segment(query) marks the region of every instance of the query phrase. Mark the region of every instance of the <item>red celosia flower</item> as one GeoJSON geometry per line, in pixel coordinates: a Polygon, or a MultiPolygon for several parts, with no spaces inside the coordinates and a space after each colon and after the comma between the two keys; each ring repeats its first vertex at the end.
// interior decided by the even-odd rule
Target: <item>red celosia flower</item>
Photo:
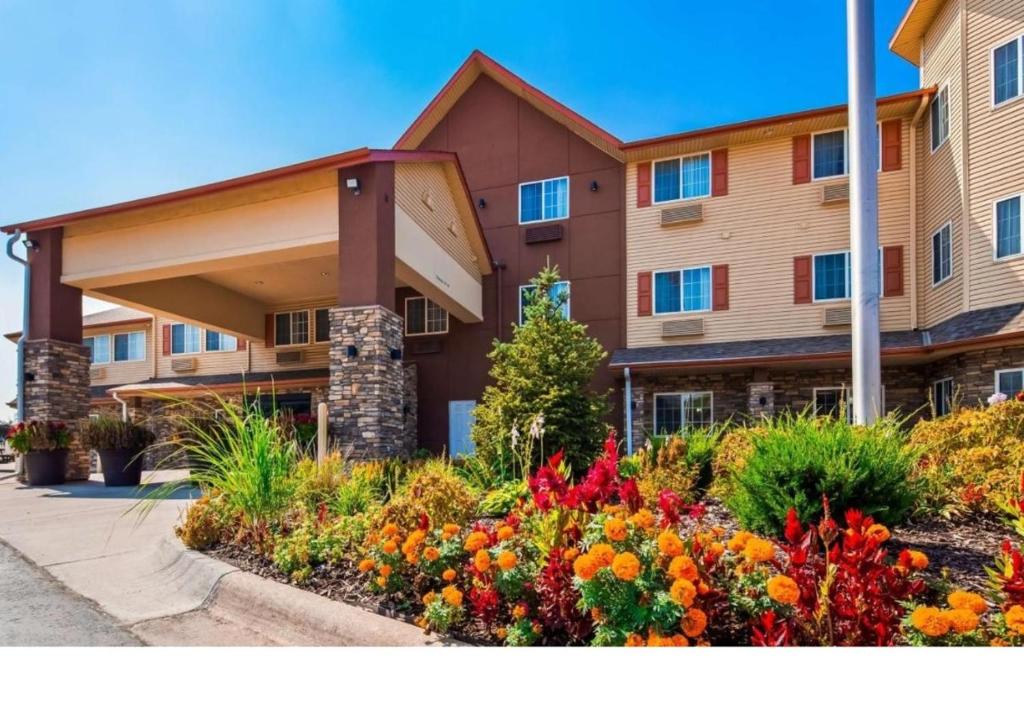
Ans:
{"type": "Polygon", "coordinates": [[[670,527],[679,523],[681,519],[680,510],[683,504],[681,498],[674,492],[668,489],[662,489],[658,497],[658,506],[662,514],[661,523],[661,527],[670,527]]]}

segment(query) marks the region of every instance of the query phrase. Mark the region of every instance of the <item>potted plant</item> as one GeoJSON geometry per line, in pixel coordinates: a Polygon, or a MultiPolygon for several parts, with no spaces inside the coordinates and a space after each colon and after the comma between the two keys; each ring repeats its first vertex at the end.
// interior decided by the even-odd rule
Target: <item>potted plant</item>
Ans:
{"type": "Polygon", "coordinates": [[[133,486],[140,485],[143,461],[142,454],[155,440],[154,434],[147,428],[128,420],[123,420],[109,416],[102,416],[89,420],[83,427],[82,434],[85,445],[99,454],[105,486],[133,486]]]}
{"type": "Polygon", "coordinates": [[[18,453],[24,456],[24,464],[27,484],[34,486],[61,484],[65,482],[71,434],[64,422],[31,420],[17,423],[10,428],[7,435],[10,446],[18,453]]]}

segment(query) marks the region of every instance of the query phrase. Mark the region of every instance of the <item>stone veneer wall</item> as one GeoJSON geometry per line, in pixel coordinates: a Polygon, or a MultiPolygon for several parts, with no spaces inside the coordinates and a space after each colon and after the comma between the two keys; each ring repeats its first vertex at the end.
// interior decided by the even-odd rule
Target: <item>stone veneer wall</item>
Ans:
{"type": "Polygon", "coordinates": [[[90,364],[89,353],[85,346],[51,339],[31,340],[25,342],[25,410],[27,419],[63,421],[73,428],[73,439],[69,458],[68,475],[69,479],[87,479],[89,474],[89,454],[81,443],[75,427],[89,415],[90,403],[90,364]]]}
{"type": "Polygon", "coordinates": [[[336,307],[330,309],[330,364],[329,409],[331,436],[356,458],[385,458],[405,455],[405,372],[400,354],[403,347],[403,322],[401,316],[382,306],[336,307]],[[350,358],[348,351],[349,346],[356,348],[356,354],[350,358]],[[392,350],[399,351],[399,357],[392,358],[392,350]]]}
{"type": "Polygon", "coordinates": [[[954,379],[954,391],[961,405],[969,407],[985,402],[995,391],[995,374],[997,370],[1006,370],[1024,367],[1024,346],[985,349],[956,355],[937,362],[930,366],[927,379],[929,385],[936,381],[950,377],[954,379]]]}

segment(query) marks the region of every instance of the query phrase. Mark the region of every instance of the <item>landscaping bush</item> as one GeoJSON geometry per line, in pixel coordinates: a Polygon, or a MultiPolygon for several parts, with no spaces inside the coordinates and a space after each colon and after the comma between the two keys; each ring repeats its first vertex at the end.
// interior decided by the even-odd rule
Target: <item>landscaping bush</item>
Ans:
{"type": "Polygon", "coordinates": [[[751,449],[732,467],[726,503],[744,528],[779,535],[783,530],[789,508],[795,508],[800,522],[813,522],[821,518],[823,499],[827,498],[837,514],[855,507],[887,524],[896,524],[906,517],[919,495],[918,486],[911,478],[917,456],[916,451],[905,444],[906,436],[895,418],[887,417],[868,427],[856,426],[828,417],[812,418],[805,413],[800,415],[785,414],[764,422],[757,431],[745,434],[751,449]]]}
{"type": "Polygon", "coordinates": [[[465,485],[448,460],[441,458],[426,461],[422,466],[416,469],[408,482],[379,512],[374,525],[379,528],[391,523],[403,528],[418,527],[424,515],[433,526],[448,523],[464,524],[472,518],[477,508],[478,496],[465,485]]]}
{"type": "Polygon", "coordinates": [[[640,450],[635,454],[637,465],[632,469],[640,493],[649,509],[656,509],[660,492],[664,489],[670,490],[684,500],[692,500],[696,493],[701,470],[699,465],[689,462],[688,451],[689,447],[686,437],[673,434],[649,449],[640,450]]]}
{"type": "Polygon", "coordinates": [[[295,469],[295,501],[303,507],[307,513],[315,514],[322,505],[333,502],[344,482],[344,461],[339,453],[328,454],[321,466],[314,459],[307,457],[300,460],[295,469]]]}
{"type": "Polygon", "coordinates": [[[155,435],[151,430],[130,420],[125,420],[109,415],[101,415],[82,423],[81,429],[81,437],[84,444],[91,449],[100,450],[118,450],[138,452],[143,450],[155,441],[155,435]]]}
{"type": "Polygon", "coordinates": [[[923,486],[921,511],[947,514],[969,509],[996,511],[1001,503],[1013,494],[1024,467],[1024,400],[1014,399],[995,403],[986,408],[959,409],[946,416],[918,423],[910,432],[910,443],[922,456],[914,474],[923,486]]]}
{"type": "Polygon", "coordinates": [[[189,505],[184,521],[175,528],[175,533],[187,547],[197,550],[207,549],[229,539],[237,523],[237,518],[225,501],[223,496],[214,491],[201,497],[189,505]]]}

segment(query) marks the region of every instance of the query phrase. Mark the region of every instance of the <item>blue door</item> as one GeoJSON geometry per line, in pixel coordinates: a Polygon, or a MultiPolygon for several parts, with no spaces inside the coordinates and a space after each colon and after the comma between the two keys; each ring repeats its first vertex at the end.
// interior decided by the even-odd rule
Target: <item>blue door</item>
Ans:
{"type": "Polygon", "coordinates": [[[472,414],[477,402],[473,400],[449,401],[449,455],[454,458],[460,455],[472,455],[475,451],[475,446],[471,438],[471,432],[474,420],[472,414]]]}

